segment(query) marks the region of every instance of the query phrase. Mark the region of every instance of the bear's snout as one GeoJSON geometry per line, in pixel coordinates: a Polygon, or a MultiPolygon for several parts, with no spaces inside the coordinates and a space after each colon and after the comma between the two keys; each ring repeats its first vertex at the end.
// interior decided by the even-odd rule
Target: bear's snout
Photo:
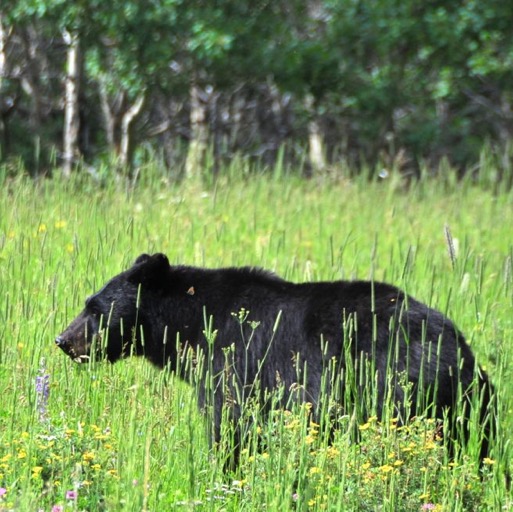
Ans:
{"type": "Polygon", "coordinates": [[[55,343],[56,345],[64,350],[66,350],[67,345],[68,347],[68,342],[63,338],[61,336],[57,336],[56,340],[55,338],[55,343]]]}
{"type": "Polygon", "coordinates": [[[55,342],[56,346],[63,350],[63,352],[73,359],[75,362],[80,363],[86,362],[90,359],[89,355],[83,354],[79,354],[75,349],[72,343],[67,339],[61,335],[56,337],[55,342]]]}
{"type": "Polygon", "coordinates": [[[55,340],[55,344],[67,354],[71,356],[72,356],[73,352],[73,348],[70,342],[61,335],[58,335],[55,340]]]}

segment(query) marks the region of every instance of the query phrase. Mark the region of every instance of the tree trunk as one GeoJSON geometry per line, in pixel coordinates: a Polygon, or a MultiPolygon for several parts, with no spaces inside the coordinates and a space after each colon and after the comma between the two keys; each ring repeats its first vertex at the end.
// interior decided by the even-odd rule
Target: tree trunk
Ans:
{"type": "Polygon", "coordinates": [[[9,105],[4,105],[5,101],[3,97],[4,95],[3,87],[4,85],[3,81],[7,75],[7,61],[6,57],[7,37],[7,31],[3,24],[1,13],[0,14],[0,95],[0,109],[1,113],[0,124],[0,158],[5,156],[9,150],[9,136],[7,123],[4,111],[9,105]]]}
{"type": "Polygon", "coordinates": [[[7,39],[7,31],[3,24],[1,13],[0,14],[0,92],[3,85],[3,80],[7,75],[7,69],[6,65],[7,65],[6,53],[7,39]]]}
{"type": "Polygon", "coordinates": [[[21,37],[21,42],[26,59],[25,68],[21,74],[21,87],[30,100],[31,104],[29,119],[29,124],[30,131],[34,136],[34,142],[37,147],[42,131],[42,127],[45,119],[43,106],[44,102],[43,95],[44,97],[43,89],[41,85],[41,77],[44,76],[44,72],[46,63],[44,58],[38,50],[38,40],[39,36],[37,32],[33,27],[29,26],[24,30],[20,31],[21,37]]]}
{"type": "Polygon", "coordinates": [[[185,168],[185,178],[200,178],[205,166],[206,160],[208,137],[208,128],[206,107],[202,97],[202,92],[200,88],[197,84],[193,83],[190,90],[190,132],[191,134],[185,168]]]}
{"type": "Polygon", "coordinates": [[[324,140],[321,127],[318,116],[314,98],[310,95],[308,95],[305,100],[305,105],[310,118],[308,124],[309,154],[309,161],[312,167],[312,171],[315,173],[320,172],[326,169],[326,158],[324,140]]]}
{"type": "Polygon", "coordinates": [[[145,96],[144,94],[140,94],[135,101],[124,113],[121,119],[121,124],[119,148],[118,162],[121,169],[127,169],[131,164],[132,151],[133,147],[131,132],[132,123],[140,113],[144,104],[145,96]]]}
{"type": "Polygon", "coordinates": [[[65,115],[63,137],[63,160],[62,173],[64,177],[69,178],[73,168],[74,163],[78,160],[79,156],[78,140],[80,123],[79,116],[79,94],[80,72],[80,61],[79,40],[77,34],[64,30],[63,34],[63,38],[67,46],[67,66],[65,84],[65,115]]]}
{"type": "Polygon", "coordinates": [[[109,94],[105,83],[101,82],[99,87],[101,107],[103,114],[107,141],[110,150],[116,159],[116,164],[120,171],[125,171],[131,166],[131,162],[133,150],[132,131],[133,122],[141,112],[145,101],[145,92],[141,93],[132,104],[130,104],[126,92],[122,90],[115,95],[113,99],[109,98],[109,94]]]}
{"type": "MultiPolygon", "coordinates": [[[[105,127],[105,134],[109,148],[112,153],[117,153],[116,142],[116,118],[115,113],[109,102],[109,97],[106,85],[105,85],[101,79],[99,86],[99,91],[100,101],[105,127]]],[[[124,97],[124,93],[120,91],[120,96],[124,97]]],[[[124,98],[120,101],[124,104],[124,98]]]]}

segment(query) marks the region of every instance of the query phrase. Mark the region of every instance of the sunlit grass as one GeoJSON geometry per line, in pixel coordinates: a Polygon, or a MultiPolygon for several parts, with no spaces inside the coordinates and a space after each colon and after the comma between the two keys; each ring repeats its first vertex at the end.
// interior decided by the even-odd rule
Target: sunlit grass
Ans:
{"type": "Polygon", "coordinates": [[[119,182],[102,188],[82,177],[73,182],[16,180],[3,184],[0,199],[0,510],[367,510],[508,510],[512,504],[502,473],[513,425],[511,409],[512,383],[513,292],[511,227],[513,223],[513,196],[507,192],[495,194],[469,182],[458,185],[425,180],[406,193],[398,184],[347,180],[319,182],[287,178],[257,177],[246,181],[222,178],[218,185],[174,185],[144,175],[144,185],[131,188],[119,182]],[[351,415],[341,421],[332,443],[301,406],[291,411],[280,410],[254,426],[258,439],[244,448],[238,473],[223,473],[222,455],[208,446],[204,418],[197,413],[193,388],[139,360],[77,367],[53,346],[53,338],[77,314],[87,296],[110,277],[129,265],[140,252],[165,251],[172,262],[207,266],[250,265],[264,266],[291,280],[371,278],[391,282],[447,314],[464,330],[482,366],[490,373],[499,393],[503,437],[480,469],[471,448],[450,461],[430,419],[421,418],[403,427],[392,418],[374,419],[351,424],[351,415]],[[447,253],[446,225],[454,240],[454,262],[447,253]],[[36,388],[36,377],[47,376],[48,394],[36,388]]]}

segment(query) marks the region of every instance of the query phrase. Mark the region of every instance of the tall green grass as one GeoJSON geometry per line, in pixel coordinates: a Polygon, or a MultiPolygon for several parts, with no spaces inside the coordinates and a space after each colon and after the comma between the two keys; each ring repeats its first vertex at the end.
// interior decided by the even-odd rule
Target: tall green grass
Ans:
{"type": "Polygon", "coordinates": [[[173,185],[149,167],[141,172],[137,185],[117,180],[99,185],[84,175],[67,182],[52,180],[5,179],[0,194],[0,489],[0,510],[209,510],[509,510],[513,499],[502,478],[513,429],[512,396],[513,283],[512,264],[513,194],[480,180],[424,179],[407,189],[394,176],[381,182],[362,180],[301,180],[282,169],[273,176],[221,176],[217,183],[173,185]],[[351,416],[344,417],[332,443],[310,418],[307,405],[273,412],[268,421],[254,422],[254,440],[243,450],[239,472],[224,473],[222,455],[208,444],[204,417],[197,413],[194,389],[170,374],[156,370],[142,360],[129,360],[116,364],[75,365],[54,347],[53,339],[81,309],[85,298],[113,275],[130,265],[139,253],[164,251],[172,262],[203,266],[259,265],[295,281],[363,278],[387,281],[406,289],[408,293],[448,314],[465,333],[481,365],[489,372],[498,392],[502,436],[492,457],[479,469],[471,446],[449,461],[441,443],[432,442],[436,426],[420,419],[402,428],[391,416],[354,425],[351,416]],[[36,377],[50,376],[46,411],[40,410],[46,395],[36,388],[36,377]],[[452,257],[448,254],[447,231],[453,243],[452,257]]]}

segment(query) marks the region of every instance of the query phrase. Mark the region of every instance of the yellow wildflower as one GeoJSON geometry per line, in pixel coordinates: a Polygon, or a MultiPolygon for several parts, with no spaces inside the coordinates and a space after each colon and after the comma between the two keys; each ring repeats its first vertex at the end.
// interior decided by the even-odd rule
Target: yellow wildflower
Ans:
{"type": "Polygon", "coordinates": [[[289,429],[290,430],[298,428],[300,425],[300,423],[298,419],[294,419],[285,425],[285,429],[289,429]]]}
{"type": "Polygon", "coordinates": [[[327,455],[329,458],[333,458],[337,457],[340,453],[340,452],[336,447],[330,446],[327,450],[327,455]]]}
{"type": "Polygon", "coordinates": [[[35,478],[39,477],[42,471],[43,471],[43,467],[41,466],[34,466],[32,469],[32,477],[35,478]]]}
{"type": "Polygon", "coordinates": [[[85,462],[90,462],[95,459],[95,454],[93,453],[94,452],[88,451],[84,453],[82,457],[85,462]]]}
{"type": "Polygon", "coordinates": [[[432,450],[436,448],[437,446],[437,444],[432,440],[428,441],[427,441],[424,446],[424,449],[428,450],[432,450]]]}

